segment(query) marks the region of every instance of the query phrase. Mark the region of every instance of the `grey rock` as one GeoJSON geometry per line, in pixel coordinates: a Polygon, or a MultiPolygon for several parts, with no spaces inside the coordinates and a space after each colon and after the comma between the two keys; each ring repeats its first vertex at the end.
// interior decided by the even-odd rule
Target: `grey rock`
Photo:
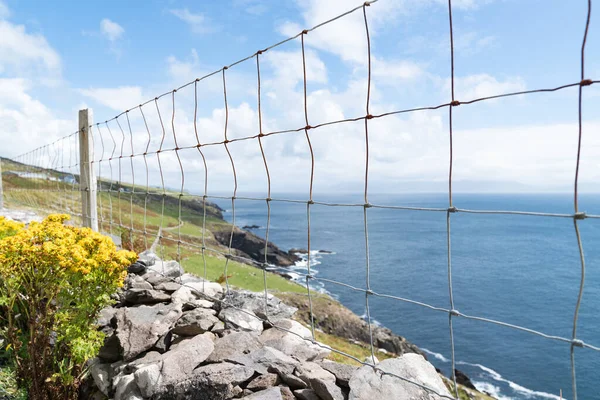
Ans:
{"type": "Polygon", "coordinates": [[[184,304],[183,307],[184,310],[189,310],[197,308],[202,308],[213,309],[214,303],[208,300],[200,299],[195,299],[184,304]]]}
{"type": "Polygon", "coordinates": [[[127,361],[132,359],[143,352],[152,348],[159,338],[163,335],[167,333],[172,325],[182,314],[180,306],[172,304],[166,305],[162,304],[158,304],[153,306],[148,306],[144,305],[136,307],[124,308],[119,309],[116,315],[117,321],[117,327],[116,336],[119,340],[119,344],[122,350],[123,359],[127,361]]]}
{"type": "Polygon", "coordinates": [[[214,350],[207,359],[208,362],[220,362],[231,358],[238,354],[245,354],[259,349],[263,346],[258,339],[258,334],[253,332],[235,332],[217,340],[215,343],[214,350]]]}
{"type": "Polygon", "coordinates": [[[162,357],[160,353],[155,351],[149,351],[141,357],[135,359],[130,362],[125,364],[121,366],[119,370],[124,374],[129,374],[133,373],[142,367],[151,364],[155,363],[162,360],[162,357]]]}
{"type": "Polygon", "coordinates": [[[278,375],[274,373],[268,373],[264,375],[260,375],[251,381],[245,388],[249,389],[253,391],[258,391],[262,390],[278,385],[280,380],[278,375]]]}
{"type": "Polygon", "coordinates": [[[99,312],[97,323],[98,327],[111,326],[114,328],[114,326],[112,326],[112,321],[116,314],[117,311],[118,310],[112,307],[108,307],[103,309],[99,312]]]}
{"type": "Polygon", "coordinates": [[[286,386],[278,386],[279,390],[280,388],[281,395],[283,400],[295,400],[295,397],[290,388],[286,386]]]}
{"type": "Polygon", "coordinates": [[[173,339],[173,335],[170,331],[160,336],[160,337],[155,344],[154,343],[153,349],[161,353],[163,353],[167,352],[170,348],[173,339]]]}
{"type": "Polygon", "coordinates": [[[126,303],[133,304],[151,304],[163,302],[167,302],[171,301],[171,296],[163,292],[150,289],[140,289],[134,288],[126,291],[124,299],[126,303]]]}
{"type": "Polygon", "coordinates": [[[148,267],[154,265],[156,261],[160,261],[160,259],[154,252],[147,250],[145,251],[144,251],[138,255],[138,262],[142,263],[148,267]]]}
{"type": "Polygon", "coordinates": [[[105,336],[103,345],[98,353],[98,357],[105,361],[110,362],[114,362],[120,360],[122,356],[122,348],[119,340],[115,333],[115,330],[111,328],[109,329],[104,328],[102,331],[107,336],[105,336]]]}
{"type": "Polygon", "coordinates": [[[154,286],[156,286],[162,283],[166,282],[170,282],[173,281],[169,278],[161,275],[153,271],[148,271],[143,275],[140,277],[144,279],[144,280],[154,286]]]}
{"type": "Polygon", "coordinates": [[[339,386],[349,388],[349,380],[351,379],[352,375],[358,368],[354,366],[345,364],[338,363],[334,361],[328,360],[323,360],[318,363],[322,368],[332,373],[336,378],[336,382],[339,386]]]}
{"type": "Polygon", "coordinates": [[[154,288],[157,290],[164,291],[170,293],[174,292],[180,288],[181,286],[182,285],[176,282],[168,281],[166,282],[162,282],[155,286],[154,288]]]}
{"type": "Polygon", "coordinates": [[[153,266],[148,266],[148,271],[153,271],[163,276],[170,278],[177,278],[183,275],[184,271],[178,262],[173,260],[169,261],[162,261],[156,260],[153,266]]]}
{"type": "Polygon", "coordinates": [[[146,365],[140,368],[134,373],[134,377],[139,389],[142,396],[148,398],[152,396],[157,390],[163,382],[162,372],[161,374],[162,363],[153,363],[155,364],[146,365]]]}
{"type": "Polygon", "coordinates": [[[100,363],[99,360],[95,360],[90,367],[90,372],[96,386],[104,395],[108,397],[110,393],[112,386],[112,370],[110,364],[104,363],[100,363]]]}
{"type": "Polygon", "coordinates": [[[234,386],[232,392],[232,394],[234,398],[238,398],[242,397],[243,392],[244,390],[239,386],[234,386]]]}
{"type": "Polygon", "coordinates": [[[277,349],[302,361],[313,361],[322,359],[329,355],[331,351],[327,346],[314,344],[310,341],[312,337],[311,331],[296,321],[292,320],[281,320],[276,323],[274,327],[264,331],[261,335],[260,339],[263,344],[277,349]],[[276,329],[279,327],[286,330],[276,329]]]}
{"type": "Polygon", "coordinates": [[[151,284],[144,280],[139,280],[141,281],[134,281],[128,286],[132,289],[140,289],[153,290],[153,286],[151,284]]]}
{"type": "MultiPolygon", "coordinates": [[[[349,400],[371,400],[376,397],[380,399],[387,398],[408,398],[416,400],[437,400],[443,398],[418,386],[390,375],[384,375],[368,366],[363,366],[356,371],[349,382],[350,389],[349,400]]],[[[407,353],[398,358],[382,360],[377,367],[388,373],[400,376],[406,379],[428,387],[445,396],[450,396],[442,380],[433,366],[420,355],[413,353],[407,353]]]]}
{"type": "Polygon", "coordinates": [[[198,308],[191,311],[184,312],[173,328],[172,332],[179,335],[188,336],[193,336],[210,330],[219,319],[214,316],[216,312],[211,309],[198,308]]]}
{"type": "Polygon", "coordinates": [[[231,327],[249,331],[256,331],[261,332],[263,329],[263,324],[261,320],[257,318],[252,311],[243,311],[231,307],[227,307],[229,308],[222,309],[219,314],[220,319],[225,322],[226,327],[231,327]]]}
{"type": "Polygon", "coordinates": [[[128,267],[128,272],[131,273],[140,274],[146,271],[146,265],[140,262],[135,262],[128,267]]]}
{"type": "Polygon", "coordinates": [[[309,385],[312,379],[319,379],[325,381],[335,382],[336,380],[335,375],[313,362],[306,362],[299,365],[294,371],[294,375],[298,377],[309,385]]]}
{"type": "Polygon", "coordinates": [[[182,286],[173,293],[171,295],[171,301],[174,303],[186,304],[194,301],[197,299],[197,295],[192,292],[192,289],[186,286],[182,286]]]}
{"type": "Polygon", "coordinates": [[[308,388],[308,386],[307,382],[306,382],[300,378],[292,374],[287,374],[283,373],[285,374],[281,374],[282,381],[284,382],[288,385],[293,389],[301,389],[308,388]]]}
{"type": "MultiPolygon", "coordinates": [[[[300,389],[293,392],[297,399],[302,400],[321,400],[313,389],[300,389]]],[[[374,400],[384,400],[382,399],[371,399],[374,400]]]]}
{"type": "Polygon", "coordinates": [[[247,354],[237,354],[227,359],[232,362],[251,367],[255,369],[260,374],[265,374],[269,372],[274,372],[280,375],[285,374],[292,374],[295,368],[298,364],[297,360],[296,360],[273,348],[266,346],[260,348],[247,354]]]}
{"type": "Polygon", "coordinates": [[[233,398],[236,392],[235,387],[251,378],[254,373],[253,369],[245,366],[228,363],[223,363],[211,364],[199,367],[193,371],[193,374],[184,380],[161,386],[160,392],[156,392],[152,398],[154,400],[185,400],[189,399],[200,400],[223,400],[233,398]]]}
{"type": "Polygon", "coordinates": [[[115,389],[114,400],[143,400],[143,399],[134,378],[133,374],[128,375],[121,375],[114,378],[113,382],[113,386],[115,389]]]}
{"type": "Polygon", "coordinates": [[[162,355],[163,360],[162,373],[165,383],[177,382],[189,377],[197,366],[207,359],[214,349],[214,344],[209,334],[204,334],[183,341],[174,349],[162,355]]]}
{"type": "Polygon", "coordinates": [[[197,281],[189,281],[184,283],[186,287],[192,288],[192,291],[198,298],[205,297],[209,299],[219,299],[223,291],[223,287],[218,283],[214,282],[202,281],[195,282],[197,281]]]}
{"type": "Polygon", "coordinates": [[[240,309],[251,311],[259,317],[263,319],[269,318],[269,320],[274,321],[291,318],[297,310],[296,308],[289,306],[284,303],[278,298],[269,293],[267,297],[266,313],[265,310],[265,296],[264,292],[254,292],[242,290],[238,291],[230,291],[226,299],[227,304],[240,309]]]}
{"type": "Polygon", "coordinates": [[[245,398],[249,400],[283,400],[280,389],[276,387],[275,387],[264,390],[262,390],[251,395],[246,397],[245,398]]]}
{"type": "Polygon", "coordinates": [[[224,333],[225,327],[224,323],[220,320],[216,322],[211,329],[211,333],[212,332],[216,334],[221,335],[224,333]]]}
{"type": "Polygon", "coordinates": [[[315,379],[311,379],[310,386],[317,394],[322,400],[345,400],[344,395],[340,387],[336,386],[334,382],[327,380],[315,379]]]}

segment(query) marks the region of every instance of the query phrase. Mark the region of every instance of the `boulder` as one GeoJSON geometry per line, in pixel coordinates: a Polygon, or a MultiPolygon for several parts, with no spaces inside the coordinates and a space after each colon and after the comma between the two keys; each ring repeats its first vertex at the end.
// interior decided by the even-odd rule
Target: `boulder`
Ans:
{"type": "Polygon", "coordinates": [[[261,332],[263,329],[263,322],[251,311],[239,310],[229,306],[228,308],[222,309],[219,314],[219,318],[225,323],[226,327],[230,327],[250,331],[256,331],[261,332]]]}
{"type": "Polygon", "coordinates": [[[219,283],[213,282],[208,282],[200,281],[198,282],[188,282],[184,283],[185,286],[190,288],[197,298],[207,297],[212,300],[213,299],[219,299],[223,291],[223,287],[219,283]]]}
{"type": "Polygon", "coordinates": [[[128,267],[128,271],[129,273],[140,274],[144,273],[146,271],[146,267],[147,267],[144,263],[137,261],[139,262],[135,262],[128,267]]]}
{"type": "Polygon", "coordinates": [[[206,400],[229,399],[236,395],[235,387],[251,378],[254,373],[253,369],[245,366],[228,363],[218,363],[197,367],[187,379],[160,386],[160,391],[154,393],[151,400],[186,400],[190,399],[199,400],[206,400]]]}
{"type": "Polygon", "coordinates": [[[265,296],[264,292],[254,292],[242,290],[238,291],[230,291],[225,300],[226,304],[241,309],[251,311],[259,317],[263,319],[267,319],[267,315],[270,321],[277,321],[283,319],[288,319],[292,317],[297,310],[295,307],[288,306],[279,299],[271,294],[267,294],[266,311],[265,310],[265,296]]]}
{"type": "Polygon", "coordinates": [[[135,305],[136,304],[151,304],[171,301],[171,296],[161,291],[151,289],[133,288],[126,291],[124,295],[124,299],[126,303],[135,305]]]}
{"type": "MultiPolygon", "coordinates": [[[[311,379],[310,386],[317,394],[322,400],[345,400],[345,397],[340,387],[335,385],[334,381],[327,380],[323,380],[317,378],[311,379]]],[[[386,398],[385,396],[381,398],[386,398]]]]}
{"type": "Polygon", "coordinates": [[[143,264],[147,267],[153,266],[154,265],[156,261],[160,261],[160,258],[153,252],[149,250],[145,250],[147,251],[144,251],[138,255],[138,262],[143,264]]]}
{"type": "Polygon", "coordinates": [[[163,364],[162,367],[162,375],[165,383],[175,382],[183,380],[192,375],[195,368],[207,359],[214,349],[214,344],[209,332],[209,334],[198,335],[190,339],[180,342],[176,348],[162,355],[163,364]]]}
{"type": "Polygon", "coordinates": [[[281,395],[283,400],[296,400],[296,399],[290,388],[286,386],[278,386],[279,390],[280,388],[281,395]]]}
{"type": "Polygon", "coordinates": [[[250,400],[284,400],[281,394],[281,390],[277,387],[273,387],[268,389],[262,390],[243,398],[250,400]]]}
{"type": "Polygon", "coordinates": [[[357,367],[345,364],[338,363],[334,361],[328,360],[323,360],[318,363],[322,368],[332,373],[336,377],[336,381],[337,385],[342,387],[349,388],[349,381],[352,375],[357,369],[357,367]]]}
{"type": "Polygon", "coordinates": [[[322,359],[328,356],[331,351],[327,346],[311,343],[312,335],[310,330],[294,320],[281,320],[275,324],[275,326],[263,332],[260,337],[261,342],[266,345],[277,349],[288,355],[292,356],[302,361],[312,361],[322,359]]]}
{"type": "MultiPolygon", "coordinates": [[[[321,400],[313,389],[300,389],[293,392],[297,399],[302,400],[321,400]]],[[[382,399],[371,399],[374,400],[384,400],[382,399]]]]}
{"type": "Polygon", "coordinates": [[[254,332],[234,332],[217,340],[214,345],[214,351],[209,356],[207,360],[209,362],[221,362],[231,358],[238,354],[246,354],[259,349],[263,346],[258,339],[258,334],[254,332]]]}
{"type": "Polygon", "coordinates": [[[271,372],[277,373],[281,377],[285,374],[292,374],[295,368],[298,364],[298,361],[275,349],[267,346],[262,346],[262,347],[247,354],[238,354],[228,359],[233,362],[254,368],[257,373],[264,374],[271,372]]]}
{"type": "Polygon", "coordinates": [[[128,375],[121,375],[114,378],[113,382],[113,386],[115,389],[114,400],[143,400],[142,396],[136,383],[133,374],[128,375]]]}
{"type": "Polygon", "coordinates": [[[131,360],[141,353],[153,347],[160,337],[168,332],[173,323],[178,320],[182,313],[180,305],[168,304],[170,305],[158,304],[153,306],[142,305],[142,306],[118,309],[116,316],[117,323],[116,336],[119,342],[122,356],[125,361],[131,360]]]}
{"type": "Polygon", "coordinates": [[[172,279],[161,275],[153,271],[148,271],[143,275],[141,276],[144,280],[154,286],[156,286],[164,282],[172,282],[172,279]]]}
{"type": "Polygon", "coordinates": [[[296,376],[302,380],[309,386],[312,379],[319,379],[325,381],[336,382],[336,378],[331,372],[327,371],[317,364],[313,362],[306,362],[301,364],[295,369],[294,374],[296,376]]]}
{"type": "MultiPolygon", "coordinates": [[[[390,375],[384,374],[368,366],[363,366],[355,372],[349,382],[350,389],[349,400],[371,400],[375,398],[384,399],[393,399],[435,400],[443,398],[414,384],[390,375]]],[[[385,372],[394,374],[432,389],[441,395],[450,396],[442,380],[433,366],[420,355],[413,353],[407,353],[398,358],[388,359],[382,361],[378,364],[378,368],[385,372]]]]}
{"type": "Polygon", "coordinates": [[[183,269],[178,262],[173,260],[169,261],[162,261],[156,260],[154,264],[148,267],[148,271],[152,271],[156,273],[165,277],[172,278],[178,278],[184,274],[184,270],[183,269]]]}
{"type": "Polygon", "coordinates": [[[99,313],[97,324],[99,327],[110,326],[114,328],[113,323],[113,319],[116,315],[117,309],[112,307],[109,307],[102,309],[99,313]]]}
{"type": "Polygon", "coordinates": [[[173,333],[184,336],[194,336],[210,330],[219,319],[215,316],[216,312],[211,309],[198,308],[191,311],[184,312],[175,325],[172,330],[173,333]]]}
{"type": "Polygon", "coordinates": [[[108,397],[110,393],[112,386],[112,370],[110,364],[102,363],[97,358],[91,362],[90,373],[93,379],[96,386],[104,395],[108,397]]]}
{"type": "Polygon", "coordinates": [[[157,290],[163,291],[169,293],[175,292],[177,290],[181,287],[181,284],[171,281],[165,281],[167,282],[162,282],[153,287],[157,290]]]}
{"type": "Polygon", "coordinates": [[[260,375],[251,381],[246,387],[248,389],[254,391],[258,391],[267,389],[274,386],[278,385],[280,379],[278,375],[274,373],[268,373],[264,375],[260,375]]]}

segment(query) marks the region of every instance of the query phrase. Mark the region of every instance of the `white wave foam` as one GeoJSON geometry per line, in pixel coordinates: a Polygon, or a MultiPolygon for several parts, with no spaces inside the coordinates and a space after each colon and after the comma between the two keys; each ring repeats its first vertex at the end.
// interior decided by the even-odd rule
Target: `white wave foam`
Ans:
{"type": "Polygon", "coordinates": [[[487,382],[473,381],[472,382],[479,392],[483,392],[488,393],[492,397],[498,400],[515,400],[511,397],[506,396],[501,393],[501,389],[499,387],[487,382]]]}
{"type": "MultiPolygon", "coordinates": [[[[459,361],[457,364],[473,366],[478,368],[487,373],[493,379],[499,382],[507,383],[512,390],[525,398],[532,399],[538,398],[547,399],[559,400],[562,398],[560,396],[545,392],[537,391],[527,388],[505,378],[498,372],[490,368],[480,364],[475,364],[459,361]]],[[[562,400],[566,400],[564,396],[562,400]]]]}
{"type": "Polygon", "coordinates": [[[439,360],[446,363],[451,361],[442,355],[442,354],[431,351],[423,347],[421,347],[421,351],[422,350],[427,354],[432,356],[438,360],[439,360]]]}

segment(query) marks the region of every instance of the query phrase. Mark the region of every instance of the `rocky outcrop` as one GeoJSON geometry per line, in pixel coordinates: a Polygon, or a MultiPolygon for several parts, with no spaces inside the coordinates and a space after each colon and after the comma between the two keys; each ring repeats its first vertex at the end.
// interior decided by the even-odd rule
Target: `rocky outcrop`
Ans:
{"type": "MultiPolygon", "coordinates": [[[[231,239],[231,247],[236,250],[239,256],[250,258],[258,263],[264,263],[265,259],[265,240],[250,232],[235,227],[233,233],[233,239],[231,235],[231,230],[215,231],[213,233],[216,240],[222,245],[228,247],[231,239]]],[[[270,241],[267,245],[267,263],[279,266],[290,266],[301,259],[296,255],[283,251],[270,241]]]]}
{"type": "MultiPolygon", "coordinates": [[[[292,318],[296,310],[270,294],[265,300],[264,294],[233,290],[224,295],[221,286],[181,272],[176,262],[164,263],[151,253],[141,255],[137,274],[130,274],[115,306],[103,310],[98,322],[99,328],[106,333],[105,345],[97,358],[90,361],[90,372],[98,399],[105,397],[116,400],[217,399],[245,398],[266,400],[275,399],[345,400],[349,398],[373,400],[375,393],[420,393],[398,379],[380,378],[371,367],[359,368],[326,360],[331,351],[328,347],[313,340],[310,330],[292,318]],[[160,266],[161,271],[165,265],[171,278],[165,279],[154,266],[160,266]]],[[[390,363],[390,372],[403,374],[438,390],[440,377],[421,356],[419,360],[401,358],[396,364],[384,361],[378,365],[383,369],[390,363]],[[416,370],[409,369],[414,363],[416,370]]],[[[438,397],[414,397],[431,400],[438,397]]]]}
{"type": "MultiPolygon", "coordinates": [[[[316,295],[312,300],[314,322],[316,327],[327,333],[340,337],[365,343],[370,343],[370,334],[368,324],[353,312],[329,297],[316,295]]],[[[408,353],[417,353],[426,358],[424,353],[415,345],[404,338],[395,334],[388,328],[372,325],[373,343],[375,347],[397,355],[408,353]]],[[[310,314],[309,305],[305,295],[299,294],[286,293],[281,295],[284,301],[298,309],[298,316],[304,323],[310,323],[310,314]]]]}

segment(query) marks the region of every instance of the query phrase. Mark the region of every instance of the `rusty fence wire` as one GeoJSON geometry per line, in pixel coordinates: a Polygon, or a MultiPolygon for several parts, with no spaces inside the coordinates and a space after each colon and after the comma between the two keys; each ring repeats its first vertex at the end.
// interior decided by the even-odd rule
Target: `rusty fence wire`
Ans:
{"type": "MultiPolygon", "coordinates": [[[[271,226],[271,204],[275,202],[295,203],[306,206],[307,273],[302,276],[310,309],[312,338],[301,338],[321,346],[316,340],[312,303],[315,293],[311,283],[316,281],[349,289],[364,297],[368,327],[373,327],[369,298],[380,297],[412,304],[447,315],[452,369],[453,393],[449,396],[409,379],[382,370],[375,361],[375,345],[370,331],[370,360],[360,360],[338,349],[330,349],[380,372],[414,384],[448,399],[457,399],[453,321],[458,318],[474,320],[524,332],[569,345],[573,400],[577,398],[576,363],[575,348],[600,352],[600,343],[587,343],[577,336],[578,318],[586,274],[586,267],[579,225],[589,220],[599,220],[600,216],[587,214],[579,210],[578,179],[583,132],[582,121],[582,94],[585,88],[600,82],[585,77],[586,40],[590,23],[592,1],[587,0],[587,16],[580,54],[580,76],[561,86],[506,93],[472,99],[456,99],[455,94],[454,39],[453,34],[452,1],[448,0],[448,20],[450,44],[450,98],[443,104],[419,106],[377,114],[371,113],[371,39],[369,31],[369,8],[376,1],[369,1],[349,11],[215,71],[153,98],[121,113],[110,119],[90,125],[95,153],[91,164],[97,175],[98,219],[100,229],[114,238],[132,244],[137,240],[143,241],[143,248],[159,248],[164,256],[165,248],[174,250],[174,256],[185,266],[185,255],[191,252],[202,255],[205,279],[207,272],[207,255],[222,257],[224,283],[229,291],[228,265],[233,260],[254,265],[262,269],[266,319],[251,315],[282,330],[287,330],[269,319],[267,311],[268,285],[268,243],[271,226]],[[453,110],[457,107],[507,97],[539,95],[578,87],[578,142],[573,187],[573,213],[470,209],[461,208],[453,203],[453,110]],[[572,219],[580,260],[580,283],[573,315],[572,336],[564,337],[486,317],[466,314],[455,308],[453,290],[451,229],[453,216],[458,213],[512,215],[572,219]],[[443,208],[399,206],[370,203],[369,198],[369,138],[371,121],[401,114],[442,109],[448,110],[448,206],[443,208]],[[368,220],[370,208],[441,213],[446,214],[446,237],[448,306],[441,307],[404,297],[399,293],[377,293],[371,287],[368,220]],[[352,13],[362,13],[368,60],[363,114],[343,119],[311,124],[307,103],[307,76],[305,38],[310,32],[352,13]],[[364,232],[364,286],[354,286],[337,280],[322,278],[311,273],[311,209],[314,205],[362,208],[364,232]],[[315,156],[310,135],[326,126],[347,124],[353,122],[363,122],[365,148],[363,201],[358,203],[333,203],[313,200],[315,156]],[[298,42],[302,56],[304,125],[292,129],[273,131],[263,131],[261,75],[261,61],[266,53],[288,42],[298,42]],[[271,198],[271,172],[263,144],[275,135],[303,135],[310,154],[310,185],[306,198],[271,198]],[[229,138],[230,110],[228,102],[228,73],[242,63],[255,63],[258,131],[252,135],[229,138]],[[236,203],[240,200],[265,202],[267,218],[264,245],[264,260],[260,262],[237,254],[233,246],[236,218],[236,203]],[[241,166],[237,164],[230,147],[235,142],[253,142],[259,148],[267,184],[266,197],[238,196],[238,177],[241,166]],[[224,124],[221,141],[205,141],[197,124],[199,91],[203,82],[211,77],[219,79],[223,94],[224,124]],[[222,148],[228,162],[233,183],[231,196],[210,195],[208,189],[210,175],[205,153],[210,148],[222,148]],[[232,225],[227,246],[218,246],[208,232],[210,200],[226,200],[231,202],[232,225]],[[194,241],[182,230],[182,203],[187,197],[197,202],[202,235],[194,241]],[[192,124],[193,142],[183,142],[179,133],[176,113],[178,101],[188,101],[192,92],[194,115],[192,124]],[[203,177],[202,194],[194,195],[185,190],[186,176],[190,169],[201,169],[203,177]],[[164,168],[175,164],[179,172],[179,185],[175,188],[166,186],[164,168]],[[181,156],[182,152],[194,152],[196,163],[190,166],[181,156]],[[153,162],[158,170],[159,181],[150,178],[153,162]],[[174,218],[180,223],[175,226],[166,226],[165,218],[174,218]],[[132,119],[141,123],[142,131],[132,128],[132,119]],[[136,173],[135,163],[140,163],[143,174],[136,173]]],[[[90,190],[79,186],[78,131],[7,161],[4,166],[5,196],[8,202],[20,203],[50,211],[64,211],[81,218],[81,191],[90,190]],[[10,185],[10,179],[19,180],[20,185],[10,185]]],[[[212,300],[229,304],[226,297],[212,300]]]]}

